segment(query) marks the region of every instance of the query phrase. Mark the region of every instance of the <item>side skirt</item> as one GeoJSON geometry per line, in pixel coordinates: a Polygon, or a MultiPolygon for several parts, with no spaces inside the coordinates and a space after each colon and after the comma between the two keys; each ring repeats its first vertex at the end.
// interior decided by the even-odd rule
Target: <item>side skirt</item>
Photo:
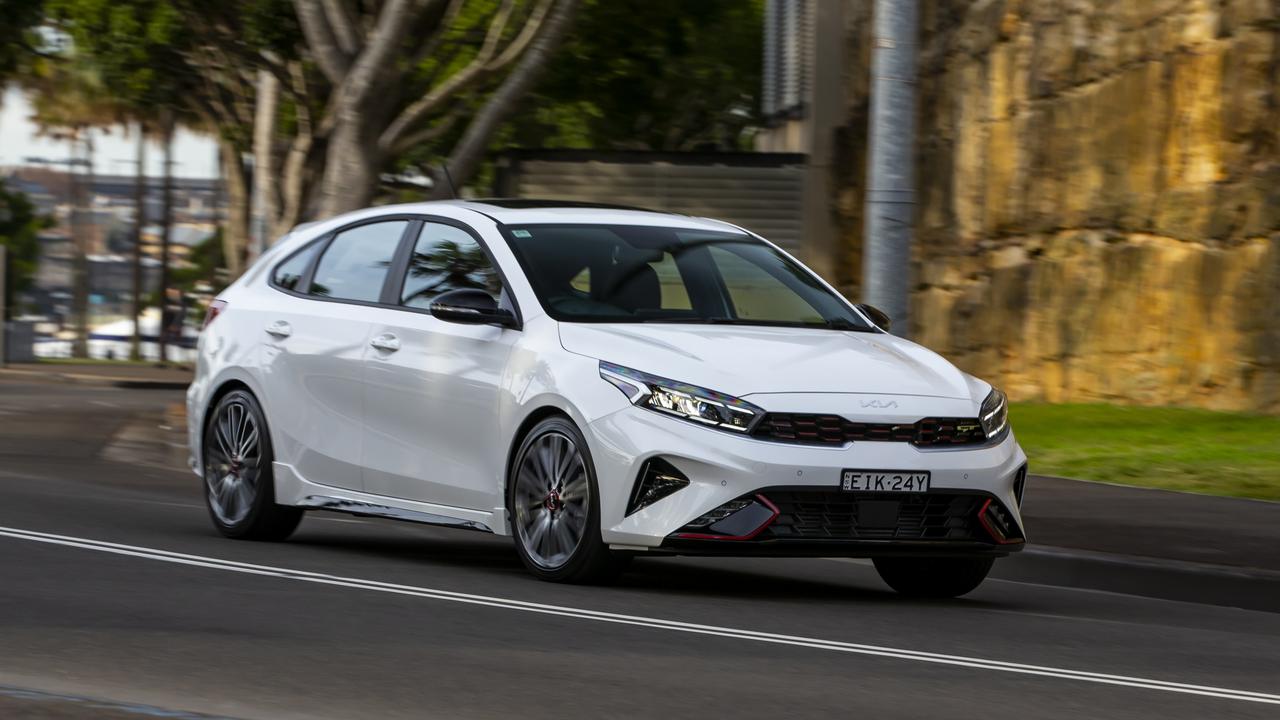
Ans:
{"type": "Polygon", "coordinates": [[[309,481],[297,474],[291,466],[275,461],[273,469],[276,503],[308,509],[336,511],[361,516],[380,517],[433,525],[494,533],[493,526],[500,519],[493,513],[370,494],[348,489],[329,486],[309,481]]]}

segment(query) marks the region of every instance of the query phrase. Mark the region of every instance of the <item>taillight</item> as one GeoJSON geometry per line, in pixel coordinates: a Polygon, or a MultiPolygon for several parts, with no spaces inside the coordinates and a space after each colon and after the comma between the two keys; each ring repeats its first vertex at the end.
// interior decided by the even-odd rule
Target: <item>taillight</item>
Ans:
{"type": "Polygon", "coordinates": [[[227,307],[227,302],[215,299],[210,302],[201,329],[202,331],[210,325],[223,311],[227,307]]]}

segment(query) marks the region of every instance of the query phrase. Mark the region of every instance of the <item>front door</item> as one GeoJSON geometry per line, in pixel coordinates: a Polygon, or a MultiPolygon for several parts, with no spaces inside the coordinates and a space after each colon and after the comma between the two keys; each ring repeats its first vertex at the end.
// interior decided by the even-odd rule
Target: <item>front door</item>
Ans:
{"type": "Polygon", "coordinates": [[[364,397],[366,415],[363,454],[366,492],[458,508],[487,511],[501,505],[501,482],[506,452],[494,451],[507,360],[519,331],[492,326],[459,324],[442,321],[427,313],[428,304],[440,293],[459,288],[483,289],[507,303],[497,271],[477,238],[458,225],[430,221],[424,222],[407,263],[407,270],[396,299],[401,309],[377,308],[366,354],[364,397]]]}

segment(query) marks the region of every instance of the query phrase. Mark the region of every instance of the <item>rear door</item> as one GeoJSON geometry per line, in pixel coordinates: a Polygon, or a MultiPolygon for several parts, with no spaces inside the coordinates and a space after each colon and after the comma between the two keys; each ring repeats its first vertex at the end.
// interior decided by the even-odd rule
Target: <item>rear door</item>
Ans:
{"type": "Polygon", "coordinates": [[[439,320],[426,311],[431,301],[442,292],[462,288],[483,289],[514,310],[490,255],[470,228],[453,220],[426,219],[412,241],[411,252],[402,259],[392,299],[399,309],[381,308],[376,311],[366,354],[364,467],[366,492],[465,509],[489,511],[501,504],[500,492],[504,455],[493,451],[507,361],[519,331],[494,326],[458,324],[439,320]]]}
{"type": "Polygon", "coordinates": [[[284,294],[265,315],[264,385],[278,446],[277,457],[292,464],[300,477],[315,483],[356,490],[363,486],[362,459],[364,413],[361,383],[364,370],[364,356],[371,330],[369,312],[381,299],[391,263],[411,221],[404,219],[380,219],[345,228],[319,241],[307,268],[297,275],[301,259],[291,258],[277,267],[273,282],[284,294]]]}

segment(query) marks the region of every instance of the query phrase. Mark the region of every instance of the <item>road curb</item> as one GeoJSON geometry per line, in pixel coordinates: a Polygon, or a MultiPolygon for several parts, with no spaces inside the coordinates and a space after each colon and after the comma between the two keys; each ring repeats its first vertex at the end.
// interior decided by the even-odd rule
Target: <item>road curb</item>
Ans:
{"type": "Polygon", "coordinates": [[[0,370],[0,378],[6,378],[92,386],[134,389],[165,390],[184,390],[189,386],[189,382],[124,377],[54,371],[40,371],[5,368],[0,370]]]}
{"type": "Polygon", "coordinates": [[[1258,568],[1229,566],[1047,546],[1030,546],[1025,550],[999,562],[992,573],[994,578],[1058,586],[1078,587],[1148,597],[1280,613],[1280,571],[1258,568]]]}

